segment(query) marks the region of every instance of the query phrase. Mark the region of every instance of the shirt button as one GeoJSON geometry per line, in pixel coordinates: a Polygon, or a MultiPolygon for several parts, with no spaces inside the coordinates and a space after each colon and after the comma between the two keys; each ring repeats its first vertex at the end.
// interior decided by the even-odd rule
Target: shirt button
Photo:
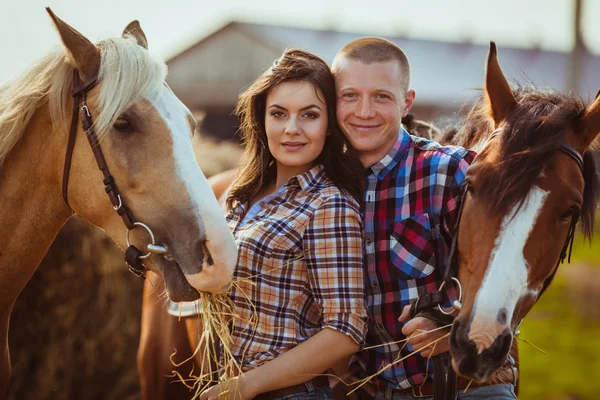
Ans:
{"type": "Polygon", "coordinates": [[[374,280],[370,283],[372,283],[372,285],[374,288],[378,288],[378,282],[374,280]]]}
{"type": "Polygon", "coordinates": [[[366,241],[367,246],[370,246],[372,243],[371,239],[369,238],[367,238],[366,241]]]}

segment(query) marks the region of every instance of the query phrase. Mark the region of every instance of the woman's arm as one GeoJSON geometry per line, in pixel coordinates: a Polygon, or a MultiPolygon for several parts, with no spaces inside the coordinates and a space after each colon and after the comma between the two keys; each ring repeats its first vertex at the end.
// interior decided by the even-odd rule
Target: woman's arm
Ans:
{"type": "Polygon", "coordinates": [[[202,393],[200,400],[216,400],[224,398],[219,393],[229,390],[224,397],[228,399],[251,399],[259,394],[299,384],[307,381],[324,372],[329,368],[359,349],[359,345],[347,335],[332,329],[325,328],[314,336],[278,357],[257,368],[245,373],[225,384],[214,386],[202,393]]]}

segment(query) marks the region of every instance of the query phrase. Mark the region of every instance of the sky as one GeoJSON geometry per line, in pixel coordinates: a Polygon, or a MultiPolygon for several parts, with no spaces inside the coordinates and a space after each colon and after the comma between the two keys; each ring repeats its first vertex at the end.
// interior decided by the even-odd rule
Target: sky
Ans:
{"type": "MultiPolygon", "coordinates": [[[[486,43],[493,39],[501,47],[538,47],[549,50],[568,51],[573,47],[573,0],[376,0],[305,0],[299,1],[275,0],[105,0],[94,2],[86,0],[0,0],[0,83],[15,76],[61,43],[44,8],[48,5],[61,18],[94,42],[112,36],[120,35],[124,27],[133,19],[138,19],[148,39],[150,51],[167,59],[233,20],[319,29],[328,29],[384,36],[400,36],[447,41],[465,41],[475,43],[486,43]]],[[[589,50],[600,55],[600,25],[592,20],[592,16],[600,14],[600,0],[583,0],[583,18],[584,38],[589,50]]]]}

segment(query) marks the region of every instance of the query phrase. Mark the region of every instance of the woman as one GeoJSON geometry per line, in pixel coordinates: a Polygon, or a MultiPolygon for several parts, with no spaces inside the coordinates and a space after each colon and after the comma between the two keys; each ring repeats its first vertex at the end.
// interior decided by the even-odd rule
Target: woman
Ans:
{"type": "Polygon", "coordinates": [[[317,56],[300,50],[288,50],[241,95],[237,109],[242,122],[241,129],[246,145],[244,160],[241,171],[230,190],[226,202],[229,212],[227,219],[240,250],[231,295],[239,315],[232,323],[233,344],[230,349],[244,371],[240,376],[202,392],[201,399],[235,398],[242,399],[273,399],[295,395],[299,398],[333,398],[327,378],[319,375],[357,350],[364,340],[367,316],[364,301],[364,286],[362,266],[362,231],[359,201],[362,196],[363,167],[336,124],[335,113],[336,96],[334,82],[327,64],[317,56]]]}

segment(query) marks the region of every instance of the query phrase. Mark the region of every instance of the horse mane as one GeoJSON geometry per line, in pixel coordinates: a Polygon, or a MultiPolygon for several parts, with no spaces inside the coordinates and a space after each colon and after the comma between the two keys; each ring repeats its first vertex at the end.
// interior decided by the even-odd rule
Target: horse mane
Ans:
{"type": "MultiPolygon", "coordinates": [[[[566,95],[550,89],[538,89],[532,86],[520,87],[512,90],[518,105],[507,118],[501,134],[492,140],[499,140],[499,164],[484,166],[485,170],[480,174],[483,178],[476,189],[478,195],[485,196],[491,213],[505,213],[516,205],[522,205],[535,182],[564,141],[564,132],[569,128],[575,128],[586,111],[586,107],[581,98],[571,95],[566,95]]],[[[459,128],[450,128],[436,138],[443,142],[470,148],[486,140],[494,129],[494,125],[486,98],[483,94],[469,111],[459,128]]],[[[582,231],[587,238],[591,238],[593,231],[594,219],[600,193],[600,185],[595,158],[592,154],[596,151],[594,145],[584,153],[584,175],[585,187],[581,212],[582,231]]]]}
{"type": "MultiPolygon", "coordinates": [[[[44,103],[48,102],[52,121],[55,126],[67,128],[68,113],[67,107],[70,103],[73,71],[74,67],[69,63],[65,50],[61,48],[52,52],[37,62],[21,76],[0,86],[0,167],[24,133],[27,126],[33,115],[44,103]]],[[[101,50],[101,62],[98,77],[102,82],[98,99],[98,111],[94,118],[94,123],[99,139],[108,131],[118,116],[129,107],[144,98],[153,99],[163,85],[166,75],[166,66],[163,61],[150,56],[147,50],[138,45],[134,37],[106,39],[97,44],[101,50]]]]}

